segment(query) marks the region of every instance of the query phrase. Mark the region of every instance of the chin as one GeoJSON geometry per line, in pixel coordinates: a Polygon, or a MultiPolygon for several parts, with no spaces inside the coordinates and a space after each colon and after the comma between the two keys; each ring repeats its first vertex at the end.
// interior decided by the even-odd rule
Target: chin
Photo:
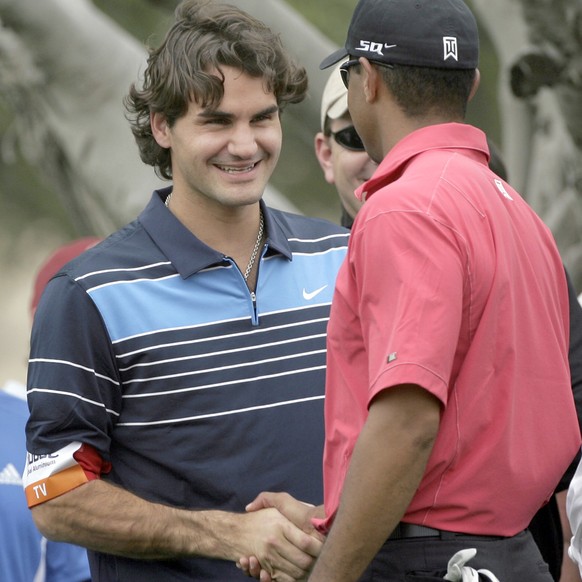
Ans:
{"type": "Polygon", "coordinates": [[[246,206],[256,204],[263,196],[264,190],[259,191],[247,192],[242,192],[240,191],[233,193],[233,195],[224,201],[225,206],[246,206]]]}

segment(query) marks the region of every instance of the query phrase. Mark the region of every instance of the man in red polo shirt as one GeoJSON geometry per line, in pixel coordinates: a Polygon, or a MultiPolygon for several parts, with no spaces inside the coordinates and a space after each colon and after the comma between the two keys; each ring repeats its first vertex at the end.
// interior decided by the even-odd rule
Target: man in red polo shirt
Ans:
{"type": "Polygon", "coordinates": [[[352,17],[345,46],[324,61],[322,69],[347,58],[339,70],[348,89],[350,115],[370,157],[381,165],[356,194],[365,201],[354,223],[347,257],[338,275],[329,324],[325,422],[324,509],[303,507],[285,496],[263,496],[251,508],[272,503],[307,530],[311,518],[327,538],[309,581],[443,580],[449,559],[460,550],[476,548],[471,567],[493,572],[502,582],[545,582],[553,580],[527,528],[534,514],[551,496],[559,480],[579,449],[580,437],[569,374],[568,357],[569,325],[567,286],[562,262],[550,231],[515,190],[488,169],[489,151],[484,133],[464,123],[466,104],[478,87],[478,34],[474,17],[462,0],[360,0],[352,17]]]}
{"type": "Polygon", "coordinates": [[[351,116],[370,156],[381,164],[375,174],[358,192],[366,201],[354,223],[348,256],[338,277],[328,332],[328,370],[326,407],[325,520],[320,527],[330,533],[311,580],[356,580],[371,562],[366,580],[381,572],[384,579],[402,579],[412,571],[442,577],[448,556],[463,548],[476,547],[475,568],[490,568],[503,581],[550,580],[526,527],[534,514],[548,498],[581,445],[568,370],[568,297],[563,265],[550,232],[518,194],[489,170],[485,134],[463,122],[466,102],[478,86],[478,35],[474,17],[462,1],[361,0],[354,12],[345,48],[324,61],[323,68],[348,57],[343,67],[351,116]]]}

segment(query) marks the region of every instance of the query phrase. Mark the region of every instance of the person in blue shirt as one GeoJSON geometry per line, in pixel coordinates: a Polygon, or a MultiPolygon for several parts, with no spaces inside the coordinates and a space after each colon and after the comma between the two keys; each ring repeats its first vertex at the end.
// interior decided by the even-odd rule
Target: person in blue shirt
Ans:
{"type": "Polygon", "coordinates": [[[261,22],[231,5],[188,0],[177,7],[176,20],[159,48],[151,51],[143,81],[131,87],[127,101],[128,117],[143,160],[173,184],[155,192],[138,218],[67,265],[46,287],[35,315],[27,380],[31,414],[27,429],[29,459],[24,476],[25,492],[37,525],[49,539],[74,540],[87,548],[94,582],[124,580],[244,580],[235,563],[241,556],[256,555],[280,582],[303,578],[321,547],[321,539],[302,531],[274,509],[245,514],[245,505],[264,489],[286,490],[309,503],[321,503],[326,330],[336,275],[346,253],[349,231],[328,221],[305,217],[268,207],[261,198],[278,160],[282,144],[281,111],[303,99],[307,88],[306,72],[284,52],[279,38],[261,22]]]}
{"type": "MultiPolygon", "coordinates": [[[[70,544],[47,540],[36,527],[29,510],[22,489],[22,478],[26,457],[25,426],[29,413],[26,401],[26,387],[12,379],[0,388],[0,580],[7,582],[85,582],[90,580],[89,565],[85,548],[70,544]]],[[[87,237],[64,244],[49,255],[36,274],[30,308],[33,316],[41,294],[49,279],[67,262],[97,242],[97,238],[87,237]]]]}
{"type": "Polygon", "coordinates": [[[82,582],[90,580],[86,549],[69,544],[47,541],[35,526],[22,491],[22,476],[26,453],[24,429],[28,415],[24,387],[15,382],[8,382],[0,391],[0,580],[9,582],[82,582]]]}

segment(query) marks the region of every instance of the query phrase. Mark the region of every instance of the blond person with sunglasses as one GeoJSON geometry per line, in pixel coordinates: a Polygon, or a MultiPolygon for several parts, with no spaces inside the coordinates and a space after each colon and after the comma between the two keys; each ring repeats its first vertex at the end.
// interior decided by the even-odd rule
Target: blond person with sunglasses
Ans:
{"type": "Polygon", "coordinates": [[[347,105],[347,91],[336,68],[330,76],[324,89],[321,105],[321,130],[315,135],[315,153],[324,174],[325,180],[330,184],[334,185],[337,190],[342,209],[341,225],[350,228],[356,215],[362,204],[355,196],[354,191],[371,177],[378,165],[370,159],[358,134],[354,127],[347,105]]]}

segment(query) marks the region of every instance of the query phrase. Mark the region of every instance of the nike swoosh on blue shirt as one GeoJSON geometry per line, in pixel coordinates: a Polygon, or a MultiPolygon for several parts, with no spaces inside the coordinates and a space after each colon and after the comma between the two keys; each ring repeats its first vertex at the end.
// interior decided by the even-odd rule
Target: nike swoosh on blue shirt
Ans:
{"type": "Polygon", "coordinates": [[[306,300],[310,300],[317,296],[319,294],[325,289],[329,286],[327,285],[322,286],[322,287],[311,292],[307,292],[305,288],[303,290],[303,298],[306,300]]]}

